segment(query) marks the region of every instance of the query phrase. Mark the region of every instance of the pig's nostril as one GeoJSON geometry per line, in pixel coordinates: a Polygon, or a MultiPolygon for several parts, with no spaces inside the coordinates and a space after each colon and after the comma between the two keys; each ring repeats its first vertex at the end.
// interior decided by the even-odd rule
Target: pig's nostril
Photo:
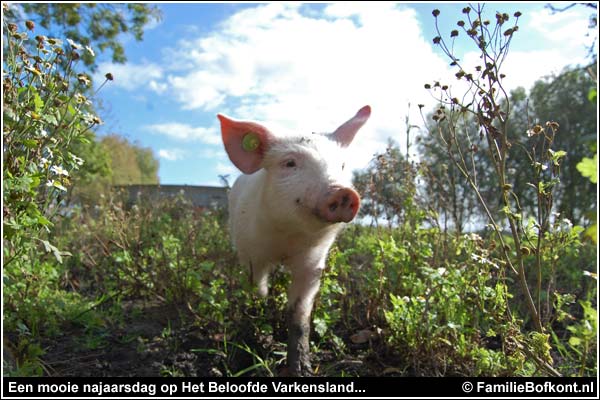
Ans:
{"type": "Polygon", "coordinates": [[[338,208],[338,203],[336,202],[332,202],[334,203],[330,203],[329,208],[330,211],[333,212],[338,208]]]}
{"type": "Polygon", "coordinates": [[[343,207],[347,205],[350,200],[348,195],[344,195],[342,199],[341,206],[343,207]]]}

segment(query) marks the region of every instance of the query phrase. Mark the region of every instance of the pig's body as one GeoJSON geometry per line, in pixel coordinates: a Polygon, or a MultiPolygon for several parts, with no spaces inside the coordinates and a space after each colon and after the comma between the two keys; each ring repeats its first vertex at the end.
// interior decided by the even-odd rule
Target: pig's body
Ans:
{"type": "Polygon", "coordinates": [[[305,271],[323,267],[323,261],[342,224],[327,224],[315,230],[307,230],[284,219],[280,221],[269,211],[273,209],[269,204],[268,196],[264,189],[267,175],[265,170],[260,170],[251,175],[241,175],[232,187],[229,197],[230,232],[241,263],[251,268],[252,278],[257,285],[260,294],[266,297],[268,284],[267,280],[269,272],[279,264],[285,265],[292,271],[305,271]]]}
{"type": "Polygon", "coordinates": [[[224,145],[230,158],[246,175],[240,176],[231,189],[229,200],[230,226],[232,238],[241,263],[249,267],[254,281],[262,297],[268,293],[268,275],[275,266],[283,264],[290,270],[292,277],[288,295],[288,362],[290,375],[302,375],[310,373],[308,338],[312,305],[319,288],[321,273],[324,267],[328,251],[344,223],[352,220],[358,212],[360,201],[358,194],[352,189],[350,171],[344,168],[344,150],[370,115],[370,109],[367,105],[358,114],[329,136],[316,134],[287,138],[276,137],[259,124],[232,120],[220,115],[224,145]]]}

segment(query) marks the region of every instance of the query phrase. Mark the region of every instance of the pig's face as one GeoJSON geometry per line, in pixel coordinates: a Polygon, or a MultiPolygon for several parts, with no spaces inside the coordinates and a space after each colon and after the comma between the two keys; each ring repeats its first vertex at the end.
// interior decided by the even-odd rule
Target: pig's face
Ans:
{"type": "Polygon", "coordinates": [[[336,142],[319,133],[307,136],[277,139],[265,153],[263,167],[267,175],[264,201],[277,219],[295,223],[302,227],[318,229],[318,225],[352,221],[358,211],[360,200],[358,195],[351,187],[351,171],[345,167],[345,150],[336,142]]]}
{"type": "Polygon", "coordinates": [[[360,204],[360,197],[351,187],[351,172],[345,165],[344,150],[351,142],[357,132],[370,116],[370,106],[365,106],[353,117],[331,134],[327,135],[314,134],[297,137],[276,137],[263,126],[253,122],[235,121],[220,115],[223,141],[227,152],[232,162],[244,173],[251,174],[263,168],[266,176],[262,200],[270,218],[279,222],[298,227],[299,230],[315,230],[327,225],[351,221],[357,214],[360,204]]]}

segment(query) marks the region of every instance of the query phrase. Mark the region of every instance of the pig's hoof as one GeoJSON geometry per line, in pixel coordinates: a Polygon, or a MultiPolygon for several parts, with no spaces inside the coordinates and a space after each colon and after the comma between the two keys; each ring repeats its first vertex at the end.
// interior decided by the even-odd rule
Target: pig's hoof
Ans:
{"type": "Polygon", "coordinates": [[[309,361],[306,361],[292,365],[287,366],[281,371],[280,376],[295,377],[309,377],[314,376],[313,370],[309,361]]]}

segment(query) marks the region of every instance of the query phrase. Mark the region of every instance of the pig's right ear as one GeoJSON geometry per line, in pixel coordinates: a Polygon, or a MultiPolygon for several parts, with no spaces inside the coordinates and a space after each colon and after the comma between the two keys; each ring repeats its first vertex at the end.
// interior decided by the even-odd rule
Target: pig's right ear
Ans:
{"type": "Polygon", "coordinates": [[[246,174],[252,174],[261,168],[265,152],[274,140],[274,136],[263,126],[255,122],[241,121],[237,121],[229,118],[219,113],[217,116],[221,124],[222,139],[227,153],[230,159],[236,167],[246,174]]]}

